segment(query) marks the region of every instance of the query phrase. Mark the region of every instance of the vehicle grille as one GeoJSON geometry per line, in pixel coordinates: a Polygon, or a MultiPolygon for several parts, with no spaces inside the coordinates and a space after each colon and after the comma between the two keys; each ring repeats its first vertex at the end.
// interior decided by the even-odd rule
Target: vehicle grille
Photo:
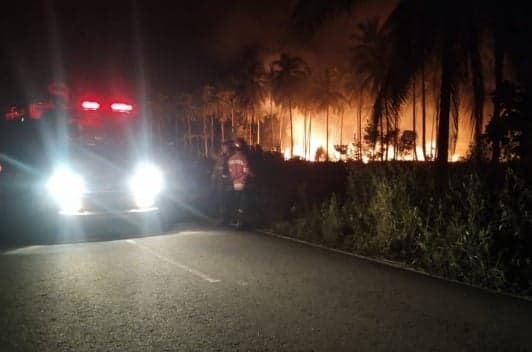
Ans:
{"type": "Polygon", "coordinates": [[[85,196],[83,200],[83,206],[84,210],[89,211],[115,212],[119,211],[123,211],[135,208],[135,205],[132,193],[122,192],[98,192],[96,193],[91,193],[85,196]]]}

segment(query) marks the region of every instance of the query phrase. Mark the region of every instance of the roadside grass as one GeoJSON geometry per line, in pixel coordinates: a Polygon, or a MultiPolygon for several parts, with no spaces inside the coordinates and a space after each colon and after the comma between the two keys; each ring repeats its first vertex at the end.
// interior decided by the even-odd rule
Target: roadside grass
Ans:
{"type": "MultiPolygon", "coordinates": [[[[300,186],[295,203],[285,204],[290,209],[284,217],[271,222],[270,227],[273,231],[292,237],[371,257],[398,261],[412,268],[450,279],[495,290],[528,296],[532,293],[532,194],[526,171],[518,165],[506,165],[496,168],[484,165],[455,164],[450,167],[448,177],[442,178],[432,164],[398,163],[353,164],[348,166],[344,184],[338,188],[341,192],[333,192],[325,196],[316,197],[306,190],[313,186],[312,182],[295,182],[300,186]]],[[[289,164],[282,167],[290,169],[289,164]]]]}

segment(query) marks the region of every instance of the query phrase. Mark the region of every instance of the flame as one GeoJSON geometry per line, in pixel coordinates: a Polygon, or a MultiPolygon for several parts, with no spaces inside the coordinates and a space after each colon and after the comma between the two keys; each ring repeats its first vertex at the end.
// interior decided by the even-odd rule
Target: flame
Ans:
{"type": "MultiPolygon", "coordinates": [[[[310,136],[308,136],[308,130],[305,131],[305,116],[297,111],[293,113],[294,137],[293,156],[310,161],[316,161],[316,154],[319,148],[322,148],[325,154],[327,147],[326,149],[327,140],[326,129],[318,118],[314,117],[312,120],[312,127],[310,136]],[[305,139],[305,133],[310,140],[311,141],[305,139]],[[307,143],[308,148],[305,148],[305,143],[307,143]]],[[[329,127],[329,160],[339,160],[342,155],[334,149],[335,140],[331,132],[332,126],[329,127]]],[[[286,146],[283,151],[285,159],[290,159],[290,135],[289,126],[286,126],[287,130],[286,137],[283,145],[286,146]]],[[[308,123],[309,122],[307,118],[307,129],[309,129],[308,123]]],[[[324,154],[322,158],[326,158],[324,154]]]]}
{"type": "MultiPolygon", "coordinates": [[[[325,119],[323,115],[317,114],[313,115],[311,132],[309,137],[309,119],[299,111],[296,108],[293,112],[293,157],[311,161],[316,161],[316,154],[318,148],[322,148],[325,155],[327,139],[325,119]]],[[[355,159],[361,159],[365,163],[376,158],[372,154],[372,150],[366,145],[363,146],[362,155],[357,155],[358,149],[357,134],[353,119],[349,119],[350,113],[346,112],[344,116],[344,125],[341,130],[338,116],[332,115],[329,116],[329,160],[333,161],[355,159]],[[347,146],[347,155],[342,155],[333,147],[341,142],[347,146]]],[[[412,151],[404,153],[394,153],[394,145],[389,145],[387,149],[387,160],[400,160],[411,161],[415,160],[420,161],[425,161],[423,150],[420,140],[420,136],[418,136],[415,154],[412,151]]],[[[290,149],[290,125],[286,117],[283,126],[283,147],[282,151],[286,161],[292,157],[290,149]]],[[[436,140],[427,139],[425,146],[426,160],[429,161],[434,160],[436,153],[436,140]]],[[[460,144],[457,151],[449,158],[452,163],[463,159],[466,151],[460,144]]],[[[384,150],[377,141],[376,150],[384,150]]],[[[408,125],[404,127],[408,130],[408,125]]],[[[405,117],[405,121],[409,120],[405,117]]]]}

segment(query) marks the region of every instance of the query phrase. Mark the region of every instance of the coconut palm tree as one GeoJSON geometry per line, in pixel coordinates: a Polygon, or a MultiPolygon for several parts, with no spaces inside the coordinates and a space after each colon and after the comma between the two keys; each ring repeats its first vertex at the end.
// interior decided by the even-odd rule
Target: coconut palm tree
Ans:
{"type": "MultiPolygon", "coordinates": [[[[390,51],[390,46],[388,40],[388,32],[380,23],[379,19],[374,18],[358,24],[352,37],[355,44],[351,49],[352,54],[351,61],[354,78],[358,82],[350,85],[359,92],[359,131],[360,145],[362,140],[361,133],[361,109],[363,102],[364,96],[376,97],[385,81],[389,63],[390,51]]],[[[389,133],[390,116],[379,116],[379,119],[373,121],[372,128],[376,131],[380,130],[380,147],[384,148],[385,141],[389,140],[384,136],[389,133]],[[384,117],[388,118],[385,123],[381,120],[384,117]],[[384,123],[387,126],[386,131],[383,127],[384,123]]],[[[381,158],[387,157],[388,153],[382,152],[381,158]]],[[[378,133],[371,133],[371,137],[377,137],[378,133]]],[[[371,145],[376,145],[375,140],[371,145]]],[[[389,147],[386,143],[386,151],[389,147]]]]}
{"type": "Polygon", "coordinates": [[[473,118],[475,125],[475,135],[479,136],[482,119],[484,99],[484,81],[483,68],[480,55],[480,25],[478,12],[482,9],[483,3],[475,1],[446,1],[428,2],[420,0],[400,1],[386,23],[390,31],[390,42],[392,46],[392,54],[386,79],[375,102],[373,120],[378,120],[384,115],[397,113],[405,99],[413,79],[429,59],[436,58],[440,70],[439,107],[439,120],[437,138],[437,163],[444,166],[448,161],[450,121],[453,108],[453,101],[457,105],[459,85],[464,72],[469,72],[472,95],[474,99],[473,118]]]}
{"type": "Polygon", "coordinates": [[[225,126],[227,121],[230,121],[231,125],[231,131],[232,135],[231,138],[233,138],[234,132],[234,115],[236,103],[236,94],[234,90],[226,88],[220,89],[217,94],[217,100],[219,107],[219,114],[218,118],[220,123],[221,136],[222,142],[225,141],[225,126]]]}
{"type": "Polygon", "coordinates": [[[326,69],[320,77],[316,81],[316,96],[319,109],[326,112],[326,160],[329,161],[329,113],[331,109],[339,113],[345,101],[345,97],[340,90],[341,85],[339,72],[334,69],[326,69]]]}
{"type": "MultiPolygon", "coordinates": [[[[437,136],[437,161],[441,166],[448,162],[450,118],[453,102],[458,98],[457,88],[460,84],[460,78],[466,70],[468,74],[468,90],[473,99],[472,118],[477,149],[480,145],[479,141],[483,117],[484,95],[484,75],[480,49],[483,44],[482,37],[486,32],[491,34],[491,50],[493,54],[496,86],[500,85],[505,53],[512,53],[511,61],[516,66],[523,68],[526,76],[530,78],[528,59],[519,54],[526,52],[527,40],[526,20],[519,6],[512,6],[505,2],[490,0],[444,1],[400,0],[386,23],[392,34],[390,38],[393,54],[385,83],[375,102],[373,120],[378,120],[384,116],[396,113],[404,102],[413,78],[428,61],[436,60],[440,77],[437,136]],[[512,17],[521,18],[522,28],[508,26],[512,17]]],[[[324,0],[300,0],[295,3],[293,17],[299,28],[315,28],[331,15],[351,8],[355,0],[332,2],[324,0]]],[[[499,113],[499,108],[494,106],[495,116],[499,113]]]]}
{"type": "Polygon", "coordinates": [[[290,136],[291,140],[290,155],[293,158],[294,141],[293,134],[293,117],[292,115],[293,109],[297,104],[297,93],[305,81],[310,75],[311,71],[310,68],[304,60],[297,56],[291,56],[282,52],[279,58],[272,63],[272,86],[276,102],[288,109],[290,122],[290,136]]]}
{"type": "Polygon", "coordinates": [[[201,90],[201,113],[203,138],[204,154],[205,158],[209,156],[209,136],[211,136],[211,148],[213,143],[212,138],[212,132],[213,125],[214,115],[216,111],[215,88],[210,85],[205,85],[201,90]],[[209,135],[208,127],[208,123],[209,118],[211,121],[211,132],[209,135]]]}
{"type": "Polygon", "coordinates": [[[241,58],[240,69],[238,74],[235,78],[235,90],[238,98],[238,102],[245,116],[248,132],[249,144],[252,144],[252,123],[257,120],[257,115],[258,109],[264,98],[266,93],[265,87],[266,83],[266,73],[263,64],[259,59],[257,51],[253,49],[248,49],[241,58]]]}

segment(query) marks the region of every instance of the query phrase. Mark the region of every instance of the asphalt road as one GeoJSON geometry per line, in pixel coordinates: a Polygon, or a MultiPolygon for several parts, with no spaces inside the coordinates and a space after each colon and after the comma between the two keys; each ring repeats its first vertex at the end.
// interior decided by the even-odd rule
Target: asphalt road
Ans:
{"type": "Polygon", "coordinates": [[[439,280],[332,252],[255,233],[238,232],[199,225],[183,225],[173,233],[159,236],[125,238],[67,244],[53,244],[6,249],[0,255],[0,351],[358,351],[532,351],[532,303],[439,280]]]}

